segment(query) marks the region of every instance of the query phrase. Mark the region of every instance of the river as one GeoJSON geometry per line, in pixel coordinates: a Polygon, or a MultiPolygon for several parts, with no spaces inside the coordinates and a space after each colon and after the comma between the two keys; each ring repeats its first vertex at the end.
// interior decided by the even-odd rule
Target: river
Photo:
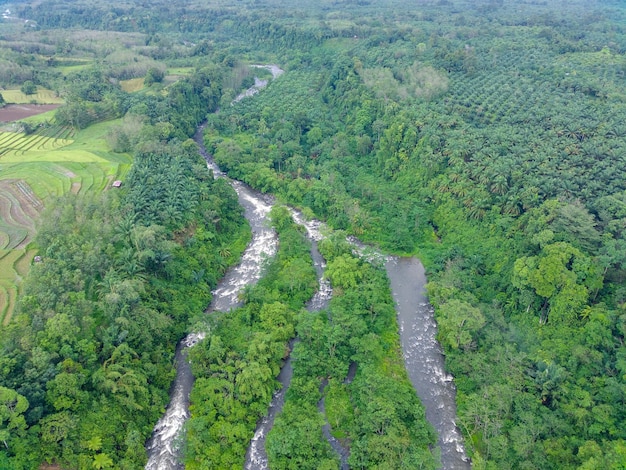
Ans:
{"type": "MultiPolygon", "coordinates": [[[[253,238],[246,248],[239,264],[228,269],[213,293],[213,300],[207,309],[207,313],[215,311],[227,311],[239,305],[239,294],[244,287],[257,281],[260,277],[264,260],[275,254],[278,240],[275,232],[269,225],[267,219],[274,200],[253,190],[240,181],[230,181],[237,194],[239,202],[244,209],[244,214],[250,225],[253,238]]],[[[175,358],[177,373],[170,392],[171,398],[165,413],[154,428],[152,436],[146,446],[149,458],[145,470],[177,470],[185,468],[180,462],[180,455],[183,427],[189,416],[189,398],[194,379],[188,362],[186,349],[205,336],[201,333],[191,333],[179,343],[175,358]]],[[[225,176],[207,155],[202,142],[202,126],[194,137],[216,178],[225,176]]]]}
{"type": "MultiPolygon", "coordinates": [[[[423,266],[418,259],[387,256],[365,247],[355,239],[351,239],[358,249],[368,255],[384,260],[396,306],[403,355],[409,377],[426,410],[426,417],[436,430],[441,454],[442,467],[446,470],[463,470],[471,467],[465,453],[461,436],[455,424],[456,414],[455,389],[452,377],[445,372],[442,350],[436,339],[437,328],[432,307],[425,296],[426,279],[423,266]]],[[[227,311],[239,304],[238,294],[243,287],[259,280],[263,261],[276,252],[277,236],[266,221],[274,200],[235,180],[231,180],[252,230],[253,236],[238,265],[228,270],[213,294],[213,300],[207,311],[227,311]]],[[[180,461],[180,448],[182,429],[188,417],[189,396],[193,381],[185,350],[204,337],[201,333],[192,333],[182,340],[177,349],[176,356],[177,375],[171,390],[171,401],[146,446],[149,459],[145,470],[178,470],[184,468],[180,461]]],[[[268,468],[264,447],[265,436],[272,426],[274,418],[281,408],[291,377],[291,363],[287,360],[278,379],[283,386],[273,399],[266,417],[259,422],[246,456],[246,469],[259,470],[268,468]]],[[[312,255],[319,278],[323,271],[324,262],[316,247],[316,242],[322,238],[319,221],[306,221],[298,211],[291,211],[295,221],[305,226],[312,243],[312,255]]],[[[329,285],[322,282],[318,294],[309,302],[308,309],[324,309],[332,292],[329,285]]],[[[202,142],[202,126],[194,137],[216,178],[225,176],[207,153],[202,142]]],[[[342,468],[346,468],[344,455],[342,455],[342,468]]],[[[338,453],[343,450],[333,446],[338,453]]],[[[272,67],[273,75],[278,71],[272,67]]]]}
{"type": "Polygon", "coordinates": [[[456,390],[452,376],[445,371],[442,349],[436,338],[437,326],[434,317],[434,310],[425,295],[426,278],[424,268],[418,259],[412,258],[389,257],[385,264],[395,302],[405,365],[411,382],[424,406],[427,419],[437,431],[443,470],[460,470],[469,469],[470,465],[465,452],[461,435],[456,426],[456,390]]]}
{"type": "MultiPolygon", "coordinates": [[[[280,390],[275,393],[268,408],[268,413],[257,424],[254,435],[247,450],[244,466],[244,470],[267,470],[269,466],[267,454],[265,448],[265,443],[268,432],[272,429],[275,418],[281,411],[284,405],[285,396],[290,384],[293,373],[291,362],[291,356],[289,356],[282,367],[277,379],[281,385],[280,390]]],[[[326,308],[332,296],[332,290],[329,283],[323,279],[325,261],[317,248],[317,243],[322,237],[319,228],[320,223],[316,221],[306,221],[300,212],[292,209],[291,213],[295,222],[305,227],[308,239],[311,243],[311,254],[320,287],[305,307],[310,311],[318,311],[326,308]]],[[[290,341],[290,352],[297,339],[290,341]]]]}

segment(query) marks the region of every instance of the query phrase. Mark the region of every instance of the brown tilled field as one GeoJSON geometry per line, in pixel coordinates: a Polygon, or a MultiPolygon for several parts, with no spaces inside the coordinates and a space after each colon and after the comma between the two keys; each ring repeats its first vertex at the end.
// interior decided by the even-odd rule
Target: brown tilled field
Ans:
{"type": "Polygon", "coordinates": [[[39,105],[31,104],[15,104],[11,105],[8,105],[0,109],[0,122],[11,122],[53,110],[60,106],[57,104],[39,105]]]}

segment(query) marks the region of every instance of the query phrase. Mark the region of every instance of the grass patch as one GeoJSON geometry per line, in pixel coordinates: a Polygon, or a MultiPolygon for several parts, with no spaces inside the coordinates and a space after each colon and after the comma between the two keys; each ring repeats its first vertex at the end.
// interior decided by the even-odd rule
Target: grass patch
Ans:
{"type": "Polygon", "coordinates": [[[31,265],[33,259],[36,253],[36,250],[27,250],[29,251],[24,250],[23,254],[15,261],[14,265],[14,269],[17,274],[22,277],[25,277],[27,274],[31,265]]]}
{"type": "Polygon", "coordinates": [[[31,103],[38,104],[63,104],[64,100],[56,95],[54,91],[40,87],[38,87],[36,94],[28,95],[24,94],[18,89],[14,89],[2,90],[0,93],[8,104],[27,104],[31,103]]]}
{"type": "Polygon", "coordinates": [[[2,250],[6,249],[6,248],[10,242],[10,238],[8,234],[2,231],[0,231],[0,250],[2,250]]]}
{"type": "Polygon", "coordinates": [[[58,59],[59,65],[56,65],[54,68],[66,76],[72,73],[80,71],[85,69],[91,66],[91,60],[86,60],[82,63],[76,63],[77,61],[76,59],[72,59],[72,62],[67,62],[72,65],[62,65],[62,59],[58,59]]]}
{"type": "Polygon", "coordinates": [[[195,69],[194,67],[173,67],[167,69],[167,75],[189,75],[193,73],[195,69]]]}
{"type": "Polygon", "coordinates": [[[110,162],[122,164],[129,164],[132,162],[132,158],[130,154],[124,153],[109,152],[99,151],[94,151],[93,153],[98,156],[110,162]]]}
{"type": "Polygon", "coordinates": [[[141,78],[136,78],[127,80],[123,80],[119,82],[121,87],[123,91],[130,93],[136,92],[142,90],[144,87],[144,77],[139,77],[141,78]]]}
{"type": "Polygon", "coordinates": [[[125,179],[130,169],[131,165],[130,161],[129,163],[119,164],[117,168],[117,172],[115,176],[116,179],[125,179]]]}
{"type": "Polygon", "coordinates": [[[2,323],[5,327],[9,323],[12,317],[17,299],[18,294],[17,287],[13,286],[9,286],[6,288],[7,294],[8,300],[7,298],[6,306],[3,312],[3,321],[2,323]]]}
{"type": "Polygon", "coordinates": [[[9,298],[8,292],[4,286],[0,284],[0,320],[3,320],[8,310],[9,298]]]}
{"type": "Polygon", "coordinates": [[[25,250],[21,249],[22,250],[8,250],[5,254],[0,260],[0,279],[7,280],[15,280],[17,276],[17,273],[14,268],[15,263],[25,254],[25,250]]]}
{"type": "MultiPolygon", "coordinates": [[[[21,179],[26,181],[38,198],[44,201],[51,197],[59,196],[71,190],[72,183],[79,182],[84,185],[95,185],[94,189],[101,190],[105,189],[107,178],[124,179],[130,167],[130,162],[122,164],[101,160],[82,162],[57,160],[53,161],[34,160],[4,165],[0,165],[2,172],[2,179],[21,179]]],[[[86,188],[82,188],[80,192],[85,192],[86,188]]]]}
{"type": "Polygon", "coordinates": [[[23,156],[40,151],[48,151],[60,148],[70,144],[73,141],[64,139],[57,139],[37,134],[33,134],[27,135],[19,133],[9,132],[0,132],[0,150],[10,150],[10,152],[3,152],[2,158],[2,162],[11,161],[6,159],[12,154],[16,156],[23,156]]]}
{"type": "Polygon", "coordinates": [[[44,200],[52,196],[57,196],[64,193],[64,184],[61,176],[55,173],[52,173],[49,165],[43,166],[36,162],[30,162],[27,164],[21,165],[17,171],[13,172],[11,176],[15,176],[18,179],[23,179],[28,183],[32,190],[39,199],[44,200]]]}
{"type": "Polygon", "coordinates": [[[91,172],[83,171],[85,172],[81,172],[81,178],[77,181],[73,181],[72,184],[73,185],[72,190],[74,192],[75,185],[81,185],[77,188],[79,193],[85,193],[93,189],[94,185],[94,181],[98,178],[91,172]]]}
{"type": "Polygon", "coordinates": [[[112,120],[96,123],[88,127],[77,132],[74,136],[73,143],[65,148],[68,150],[83,149],[87,149],[91,152],[110,152],[109,146],[105,139],[108,131],[112,126],[121,124],[121,119],[112,120]]]}
{"type": "Polygon", "coordinates": [[[26,118],[20,119],[20,121],[27,122],[31,124],[49,123],[53,121],[57,109],[49,111],[28,117],[26,118]]]}
{"type": "Polygon", "coordinates": [[[167,94],[166,88],[177,82],[184,77],[190,75],[195,69],[192,67],[175,67],[173,68],[168,68],[165,76],[161,85],[165,88],[160,89],[160,93],[164,95],[167,94]]]}
{"type": "Polygon", "coordinates": [[[323,48],[325,50],[330,50],[336,52],[344,52],[353,49],[355,45],[355,40],[351,38],[330,38],[325,41],[323,48]]]}
{"type": "Polygon", "coordinates": [[[24,153],[14,150],[2,156],[0,160],[3,163],[30,162],[105,162],[108,161],[86,150],[66,150],[53,152],[42,150],[31,150],[24,153]]]}
{"type": "MultiPolygon", "coordinates": [[[[6,326],[12,317],[23,277],[15,270],[16,266],[23,259],[25,259],[25,250],[2,250],[0,261],[0,318],[2,318],[2,324],[6,326]]],[[[19,267],[23,270],[23,265],[19,267]]]]}

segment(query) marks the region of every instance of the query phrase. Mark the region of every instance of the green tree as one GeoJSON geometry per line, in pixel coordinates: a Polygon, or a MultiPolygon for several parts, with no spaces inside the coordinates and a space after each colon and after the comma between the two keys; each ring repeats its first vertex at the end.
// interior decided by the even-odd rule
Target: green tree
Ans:
{"type": "Polygon", "coordinates": [[[153,84],[162,82],[165,76],[165,72],[161,69],[156,68],[152,66],[147,72],[144,81],[145,86],[149,86],[153,84]]]}
{"type": "Polygon", "coordinates": [[[557,242],[543,247],[541,253],[537,256],[525,257],[517,259],[514,265],[513,283],[517,288],[531,287],[538,296],[545,300],[541,308],[543,318],[547,319],[548,314],[556,321],[571,322],[580,314],[589,297],[590,289],[598,289],[602,284],[602,277],[592,259],[573,246],[565,242],[557,242]]]}
{"type": "Polygon", "coordinates": [[[329,262],[324,275],[329,279],[333,286],[342,289],[346,289],[356,287],[363,275],[360,268],[358,259],[346,254],[342,254],[329,262]]]}
{"type": "Polygon", "coordinates": [[[293,311],[287,306],[279,302],[274,302],[270,304],[264,304],[261,309],[259,314],[259,318],[261,322],[261,326],[270,334],[273,341],[286,341],[293,337],[295,332],[294,326],[295,320],[293,311]]]}
{"type": "Polygon", "coordinates": [[[330,459],[329,445],[322,435],[323,418],[317,411],[314,405],[295,404],[289,401],[276,420],[276,426],[279,431],[270,433],[268,437],[267,446],[268,455],[271,460],[272,468],[281,469],[316,469],[321,468],[320,460],[323,459],[327,468],[338,469],[337,462],[330,459]]]}
{"type": "Polygon", "coordinates": [[[57,109],[55,116],[55,120],[61,125],[65,125],[73,127],[77,129],[82,129],[88,126],[92,122],[93,118],[92,114],[88,106],[83,102],[70,102],[57,109]]]}
{"type": "Polygon", "coordinates": [[[108,469],[113,467],[113,460],[105,453],[98,453],[94,458],[92,464],[93,468],[99,470],[103,470],[108,469]]]}
{"type": "Polygon", "coordinates": [[[23,94],[29,95],[36,94],[37,92],[37,87],[32,81],[28,80],[27,79],[22,85],[20,89],[23,94]]]}
{"type": "Polygon", "coordinates": [[[27,426],[24,415],[29,406],[28,400],[14,390],[0,386],[0,440],[4,443],[5,447],[9,447],[8,443],[12,437],[19,436],[25,431],[27,426]]]}
{"type": "Polygon", "coordinates": [[[466,347],[472,342],[476,333],[484,326],[486,322],[485,318],[479,309],[463,301],[456,299],[451,299],[439,307],[438,312],[438,322],[440,330],[439,336],[443,343],[453,348],[466,347]]]}
{"type": "Polygon", "coordinates": [[[55,376],[55,378],[47,384],[48,389],[47,396],[48,400],[57,411],[68,410],[76,410],[87,399],[88,394],[80,389],[85,381],[85,375],[78,373],[73,373],[61,372],[55,376]]]}

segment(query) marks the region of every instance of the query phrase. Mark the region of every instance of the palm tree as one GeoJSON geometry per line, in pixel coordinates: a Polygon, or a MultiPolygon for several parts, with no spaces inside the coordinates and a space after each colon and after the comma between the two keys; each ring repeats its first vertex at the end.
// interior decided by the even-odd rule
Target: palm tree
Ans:
{"type": "Polygon", "coordinates": [[[493,177],[493,181],[489,189],[492,193],[500,195],[504,195],[508,189],[508,183],[507,178],[503,175],[498,174],[494,179],[493,177]]]}
{"type": "Polygon", "coordinates": [[[218,252],[221,258],[226,259],[230,257],[231,256],[231,252],[228,247],[228,246],[224,244],[222,245],[221,245],[218,252]]]}
{"type": "Polygon", "coordinates": [[[136,222],[136,213],[129,213],[122,217],[119,221],[115,227],[114,231],[117,237],[126,244],[129,245],[131,240],[131,234],[136,222]]]}
{"type": "Polygon", "coordinates": [[[100,470],[111,468],[113,467],[113,461],[108,455],[104,453],[100,453],[95,456],[93,461],[92,465],[95,469],[100,470]]]}
{"type": "Polygon", "coordinates": [[[513,216],[519,216],[522,212],[522,205],[520,196],[516,193],[510,194],[505,202],[502,207],[502,213],[513,216]]]}
{"type": "Polygon", "coordinates": [[[97,290],[99,298],[102,299],[108,294],[114,292],[116,288],[116,285],[121,281],[119,274],[115,269],[111,267],[106,273],[104,277],[100,282],[97,290]]]}

